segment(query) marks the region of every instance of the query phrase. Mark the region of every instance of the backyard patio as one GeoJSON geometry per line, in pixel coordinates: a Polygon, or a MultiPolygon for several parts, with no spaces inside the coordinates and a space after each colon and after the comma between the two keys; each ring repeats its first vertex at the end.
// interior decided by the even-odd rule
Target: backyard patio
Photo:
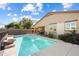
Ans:
{"type": "MultiPolygon", "coordinates": [[[[41,51],[34,54],[32,55],[35,56],[79,56],[79,45],[72,44],[70,43],[66,43],[60,40],[55,39],[57,40],[54,41],[58,42],[53,46],[51,46],[42,50],[41,51]]],[[[3,50],[5,51],[0,51],[0,54],[3,53],[3,56],[16,56],[16,50],[15,45],[14,47],[3,50]]],[[[27,52],[26,51],[26,53],[27,53],[27,52]]]]}

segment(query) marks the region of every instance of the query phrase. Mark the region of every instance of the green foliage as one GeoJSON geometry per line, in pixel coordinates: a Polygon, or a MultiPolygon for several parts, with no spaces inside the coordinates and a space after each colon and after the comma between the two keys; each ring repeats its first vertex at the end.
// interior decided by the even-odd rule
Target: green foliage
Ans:
{"type": "Polygon", "coordinates": [[[79,44],[79,33],[78,35],[74,29],[71,33],[68,33],[63,35],[59,35],[59,39],[64,40],[62,41],[69,42],[75,44],[79,44]]]}
{"type": "Polygon", "coordinates": [[[18,23],[14,25],[14,28],[17,29],[23,29],[22,25],[21,25],[18,23]]]}
{"type": "Polygon", "coordinates": [[[13,22],[7,25],[6,24],[6,28],[14,28],[15,23],[13,22]]]}
{"type": "Polygon", "coordinates": [[[6,24],[6,28],[10,28],[17,29],[26,29],[24,28],[29,29],[30,29],[32,25],[32,21],[29,19],[24,17],[22,20],[23,21],[21,21],[17,23],[18,22],[13,22],[7,25],[6,24]]]}
{"type": "Polygon", "coordinates": [[[24,23],[23,27],[29,29],[30,29],[32,25],[32,21],[30,19],[28,22],[24,23]]]}
{"type": "Polygon", "coordinates": [[[48,37],[53,38],[53,33],[49,32],[48,37]]]}
{"type": "Polygon", "coordinates": [[[62,34],[58,36],[59,39],[64,40],[64,35],[62,34]]]}
{"type": "Polygon", "coordinates": [[[22,27],[19,23],[13,22],[11,23],[7,25],[6,24],[6,28],[11,28],[18,29],[22,29],[22,27]]]}
{"type": "Polygon", "coordinates": [[[44,35],[44,31],[40,31],[42,32],[39,32],[39,34],[44,35]]]}

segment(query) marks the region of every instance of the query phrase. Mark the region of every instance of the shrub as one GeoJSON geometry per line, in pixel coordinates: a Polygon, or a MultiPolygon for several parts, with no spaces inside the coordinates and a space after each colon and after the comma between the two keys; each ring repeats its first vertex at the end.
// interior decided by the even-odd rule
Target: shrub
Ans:
{"type": "Polygon", "coordinates": [[[40,32],[39,33],[39,34],[44,35],[44,32],[42,31],[40,32]]]}
{"type": "Polygon", "coordinates": [[[64,35],[62,34],[63,35],[59,35],[58,38],[62,40],[64,40],[64,35]]]}
{"type": "Polygon", "coordinates": [[[57,36],[60,37],[58,38],[66,42],[69,42],[75,44],[79,44],[79,35],[78,33],[77,35],[75,30],[70,33],[65,34],[57,36]]]}
{"type": "Polygon", "coordinates": [[[53,38],[53,33],[50,33],[49,31],[48,37],[53,38]]]}

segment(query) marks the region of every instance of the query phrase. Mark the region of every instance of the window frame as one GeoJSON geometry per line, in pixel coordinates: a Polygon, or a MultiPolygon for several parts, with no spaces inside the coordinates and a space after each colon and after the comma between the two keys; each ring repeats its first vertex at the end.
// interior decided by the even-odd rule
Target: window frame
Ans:
{"type": "Polygon", "coordinates": [[[77,21],[75,20],[73,21],[66,21],[64,25],[65,26],[65,30],[75,30],[77,27],[77,21]],[[67,23],[68,25],[70,27],[67,27],[67,23]],[[72,24],[76,24],[73,26],[72,25],[72,24]],[[72,27],[76,27],[74,29],[72,27]]]}
{"type": "Polygon", "coordinates": [[[49,30],[56,31],[57,27],[57,23],[53,23],[49,24],[49,30]],[[51,28],[52,28],[52,29],[51,30],[51,28]]]}

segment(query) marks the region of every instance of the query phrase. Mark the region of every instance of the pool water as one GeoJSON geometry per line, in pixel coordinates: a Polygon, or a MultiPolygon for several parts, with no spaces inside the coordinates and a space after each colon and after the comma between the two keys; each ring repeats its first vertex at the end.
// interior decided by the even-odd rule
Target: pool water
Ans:
{"type": "Polygon", "coordinates": [[[27,35],[17,36],[15,37],[16,41],[16,45],[17,55],[20,56],[30,56],[34,54],[35,53],[37,53],[46,48],[50,46],[55,44],[56,42],[52,39],[44,37],[38,35],[30,34],[25,34],[27,35]]]}

